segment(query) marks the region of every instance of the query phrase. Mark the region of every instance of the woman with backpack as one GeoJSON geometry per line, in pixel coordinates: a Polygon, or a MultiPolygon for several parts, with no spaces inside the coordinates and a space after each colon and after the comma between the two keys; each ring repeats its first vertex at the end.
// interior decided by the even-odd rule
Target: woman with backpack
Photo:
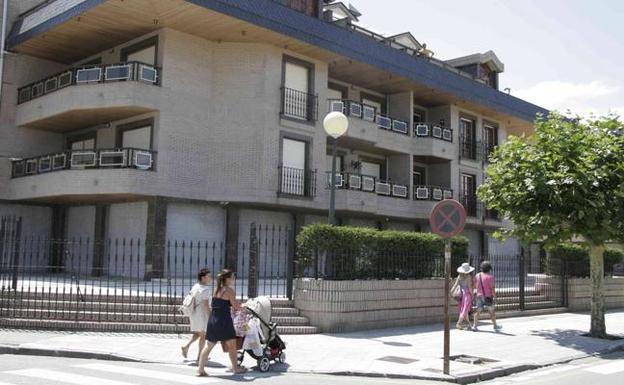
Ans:
{"type": "Polygon", "coordinates": [[[192,288],[185,298],[180,309],[183,314],[188,316],[190,321],[190,329],[192,336],[188,343],[181,347],[183,357],[187,359],[189,348],[194,342],[199,339],[198,361],[199,356],[205,345],[206,337],[206,326],[210,311],[210,289],[211,273],[209,269],[204,268],[200,270],[197,277],[198,281],[192,288]]]}

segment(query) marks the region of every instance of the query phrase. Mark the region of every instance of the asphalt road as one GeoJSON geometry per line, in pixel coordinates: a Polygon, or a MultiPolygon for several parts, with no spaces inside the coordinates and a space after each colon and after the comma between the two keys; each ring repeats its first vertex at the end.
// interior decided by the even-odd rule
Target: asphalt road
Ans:
{"type": "MultiPolygon", "coordinates": [[[[253,371],[246,374],[234,376],[221,367],[207,367],[211,377],[205,378],[198,378],[194,376],[196,368],[182,365],[167,365],[61,358],[17,355],[0,355],[0,385],[44,385],[77,384],[100,385],[160,385],[183,384],[197,385],[210,384],[230,384],[242,382],[251,382],[259,384],[295,385],[323,385],[327,384],[348,385],[408,385],[440,385],[442,382],[375,378],[286,373],[270,373],[263,374],[253,371]]],[[[585,385],[589,384],[610,385],[621,385],[624,374],[624,351],[575,361],[565,364],[522,373],[481,383],[485,385],[503,385],[520,384],[543,385],[585,385]]]]}

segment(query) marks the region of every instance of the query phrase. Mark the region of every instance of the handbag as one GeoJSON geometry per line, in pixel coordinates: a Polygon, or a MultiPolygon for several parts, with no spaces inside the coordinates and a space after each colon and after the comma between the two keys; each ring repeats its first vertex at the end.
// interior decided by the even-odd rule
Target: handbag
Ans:
{"type": "Polygon", "coordinates": [[[451,292],[450,294],[451,298],[458,302],[460,302],[462,297],[462,290],[460,286],[458,284],[451,292]]]}
{"type": "Polygon", "coordinates": [[[492,306],[493,304],[493,297],[489,297],[485,296],[485,293],[484,288],[482,283],[481,274],[479,274],[479,280],[482,292],[484,299],[484,305],[488,306],[492,306]]]}

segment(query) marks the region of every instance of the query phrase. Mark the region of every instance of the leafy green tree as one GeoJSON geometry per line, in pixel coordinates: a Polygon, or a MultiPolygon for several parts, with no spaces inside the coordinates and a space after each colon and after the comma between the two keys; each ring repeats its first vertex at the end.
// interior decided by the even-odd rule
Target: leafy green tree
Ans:
{"type": "Polygon", "coordinates": [[[525,242],[541,241],[550,246],[580,236],[590,249],[590,273],[592,284],[590,336],[607,338],[604,311],[604,254],[606,240],[621,240],[624,236],[624,125],[617,116],[613,115],[598,118],[570,119],[553,112],[549,117],[536,119],[534,133],[527,137],[511,137],[494,152],[487,170],[487,179],[478,191],[478,196],[490,208],[497,209],[515,224],[512,229],[500,231],[502,236],[515,236],[525,242]]]}

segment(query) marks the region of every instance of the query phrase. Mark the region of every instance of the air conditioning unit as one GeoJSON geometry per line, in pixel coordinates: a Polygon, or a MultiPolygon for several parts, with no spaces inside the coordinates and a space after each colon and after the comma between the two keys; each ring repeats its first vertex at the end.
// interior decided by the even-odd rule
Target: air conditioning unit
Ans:
{"type": "Polygon", "coordinates": [[[89,68],[83,68],[76,71],[76,83],[82,83],[97,82],[101,81],[102,77],[102,69],[99,67],[93,67],[89,68]]]}
{"type": "Polygon", "coordinates": [[[393,185],[392,188],[392,195],[398,197],[406,198],[408,195],[408,187],[404,185],[393,185]]]}
{"type": "Polygon", "coordinates": [[[40,82],[32,86],[32,98],[36,98],[43,95],[44,93],[44,83],[42,82],[40,82]]]}
{"type": "Polygon", "coordinates": [[[446,199],[452,199],[453,197],[453,191],[448,189],[445,189],[443,192],[443,198],[446,199]]]}
{"type": "Polygon", "coordinates": [[[44,86],[44,93],[49,93],[54,91],[58,89],[58,78],[56,77],[52,77],[45,81],[44,86]]]}
{"type": "Polygon", "coordinates": [[[442,200],[443,198],[443,190],[440,188],[433,188],[432,191],[432,199],[438,201],[442,200]]]}
{"type": "Polygon", "coordinates": [[[436,138],[442,138],[442,136],[443,128],[439,126],[435,125],[432,129],[432,136],[436,138]]]}
{"type": "Polygon", "coordinates": [[[409,133],[408,132],[408,123],[400,120],[393,120],[392,123],[392,129],[393,131],[405,134],[409,133]]]}
{"type": "Polygon", "coordinates": [[[341,100],[330,100],[330,112],[339,112],[344,113],[344,102],[341,100]]]}
{"type": "MultiPolygon", "coordinates": [[[[334,183],[335,188],[342,188],[344,183],[344,179],[342,174],[337,172],[335,175],[335,185],[334,183]]],[[[327,184],[328,188],[331,188],[331,172],[327,172],[327,184]]]]}
{"type": "Polygon", "coordinates": [[[28,175],[35,174],[37,171],[38,166],[37,164],[37,160],[35,159],[31,159],[26,161],[26,168],[25,173],[28,175]]]}
{"type": "Polygon", "coordinates": [[[25,162],[21,161],[18,161],[13,163],[13,176],[16,177],[23,176],[25,172],[25,162]]]}
{"type": "Polygon", "coordinates": [[[389,183],[383,182],[377,182],[376,185],[376,193],[382,195],[390,195],[391,193],[391,187],[389,183]]]}
{"type": "Polygon", "coordinates": [[[72,81],[73,75],[72,71],[66,71],[58,76],[58,88],[63,88],[68,86],[71,85],[72,81]]]}
{"type": "Polygon", "coordinates": [[[363,105],[363,119],[367,121],[373,122],[375,121],[376,111],[375,107],[367,105],[363,105]]]}
{"type": "Polygon", "coordinates": [[[376,122],[379,127],[384,129],[389,130],[392,128],[392,119],[384,116],[378,115],[376,115],[376,122]]]}
{"type": "Polygon", "coordinates": [[[362,190],[364,191],[371,192],[375,191],[375,178],[368,176],[362,176],[362,190]]]}
{"type": "Polygon", "coordinates": [[[349,104],[350,110],[349,108],[349,113],[352,117],[353,116],[361,118],[362,116],[362,106],[360,103],[354,102],[350,102],[349,104]]]}
{"type": "Polygon", "coordinates": [[[52,161],[50,156],[46,156],[39,159],[39,171],[40,173],[50,171],[52,168],[52,161]]]}
{"type": "Polygon", "coordinates": [[[358,175],[350,175],[349,178],[349,188],[351,189],[358,190],[362,188],[362,177],[358,175]]]}
{"type": "Polygon", "coordinates": [[[425,137],[429,135],[429,129],[428,125],[424,124],[417,124],[415,128],[415,134],[416,136],[425,137]]]}
{"type": "Polygon", "coordinates": [[[423,200],[428,200],[429,198],[429,188],[425,187],[416,187],[416,199],[423,200]]]}
{"type": "Polygon", "coordinates": [[[25,87],[19,90],[18,99],[18,103],[23,103],[30,100],[31,98],[32,87],[25,87]]]}
{"type": "Polygon", "coordinates": [[[447,128],[443,129],[443,139],[447,141],[452,142],[452,130],[451,130],[447,128]]]}

